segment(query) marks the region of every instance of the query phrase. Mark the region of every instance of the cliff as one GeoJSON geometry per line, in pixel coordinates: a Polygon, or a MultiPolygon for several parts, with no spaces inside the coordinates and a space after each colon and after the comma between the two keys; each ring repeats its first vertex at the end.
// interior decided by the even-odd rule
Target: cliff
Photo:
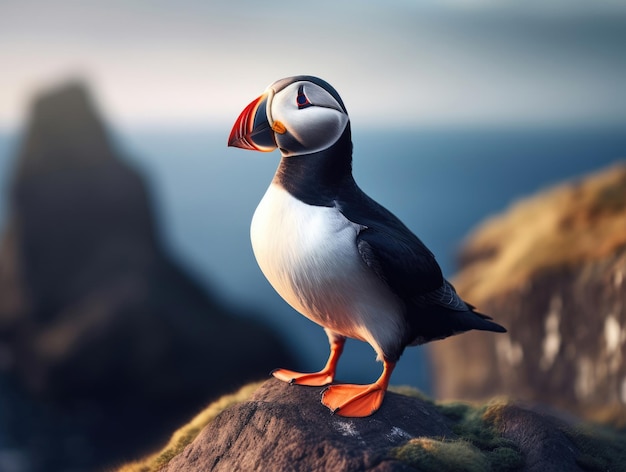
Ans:
{"type": "Polygon", "coordinates": [[[445,470],[482,471],[526,471],[533,472],[626,470],[626,433],[561,418],[501,398],[482,406],[463,403],[435,403],[410,388],[388,393],[380,410],[368,418],[344,418],[332,415],[319,403],[321,388],[290,385],[271,379],[260,385],[252,385],[211,405],[188,425],[180,429],[162,451],[143,460],[123,466],[117,472],[184,471],[256,471],[279,470],[406,471],[416,470],[434,472],[445,470]]]}
{"type": "Polygon", "coordinates": [[[25,471],[92,470],[154,447],[165,439],[173,428],[211,399],[245,382],[262,377],[276,365],[291,362],[281,341],[260,323],[224,307],[184,272],[163,249],[155,222],[151,199],[141,176],[123,160],[82,84],[70,84],[42,94],[33,103],[29,124],[16,159],[9,201],[10,218],[0,243],[0,413],[0,447],[12,451],[1,458],[18,456],[25,471]]]}
{"type": "Polygon", "coordinates": [[[626,424],[626,228],[626,165],[621,164],[575,181],[566,183],[515,204],[512,208],[482,224],[467,240],[460,255],[461,269],[454,283],[463,297],[505,325],[510,333],[496,337],[477,334],[473,339],[458,337],[432,345],[435,372],[442,373],[435,378],[437,395],[441,398],[484,398],[496,394],[508,394],[524,400],[549,404],[589,418],[626,424]]]}

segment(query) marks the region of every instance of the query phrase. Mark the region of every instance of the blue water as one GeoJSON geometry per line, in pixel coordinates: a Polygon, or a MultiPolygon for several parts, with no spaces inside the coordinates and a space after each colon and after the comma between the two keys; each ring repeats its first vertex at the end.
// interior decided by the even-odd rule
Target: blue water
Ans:
{"type": "MultiPolygon", "coordinates": [[[[549,185],[599,169],[626,157],[626,129],[500,130],[417,130],[380,131],[372,130],[354,131],[353,138],[355,147],[354,176],[365,191],[400,217],[434,251],[446,275],[453,276],[455,255],[463,239],[483,218],[506,209],[514,201],[549,185]]],[[[308,369],[317,369],[324,363],[328,349],[323,330],[290,309],[273,291],[257,267],[249,244],[249,223],[255,208],[270,181],[279,159],[278,153],[266,154],[226,148],[227,129],[181,131],[117,131],[117,140],[128,161],[145,175],[155,205],[164,243],[177,259],[212,292],[226,302],[250,308],[253,316],[262,317],[284,336],[308,369]]],[[[380,364],[375,363],[373,350],[362,343],[351,341],[339,366],[339,378],[356,382],[369,382],[380,374],[380,364]]],[[[430,391],[424,348],[409,348],[394,373],[392,383],[414,385],[430,391]]],[[[4,198],[10,165],[11,143],[0,134],[0,229],[4,218],[4,198]]]]}

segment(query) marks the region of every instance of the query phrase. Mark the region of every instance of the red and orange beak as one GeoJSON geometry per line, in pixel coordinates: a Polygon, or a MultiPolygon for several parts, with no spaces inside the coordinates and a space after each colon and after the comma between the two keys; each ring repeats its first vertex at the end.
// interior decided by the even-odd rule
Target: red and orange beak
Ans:
{"type": "Polygon", "coordinates": [[[237,147],[244,149],[266,152],[270,152],[277,148],[274,132],[270,125],[267,115],[268,93],[262,95],[250,103],[241,113],[237,119],[231,131],[228,141],[228,146],[237,147]]]}

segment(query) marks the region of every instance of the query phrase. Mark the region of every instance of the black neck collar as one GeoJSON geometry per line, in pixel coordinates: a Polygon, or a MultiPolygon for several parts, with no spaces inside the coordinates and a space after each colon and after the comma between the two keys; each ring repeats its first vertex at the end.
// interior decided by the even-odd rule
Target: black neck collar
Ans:
{"type": "Polygon", "coordinates": [[[350,125],[349,122],[342,135],[337,142],[327,149],[314,153],[288,157],[282,157],[279,167],[274,178],[274,182],[279,184],[295,197],[307,204],[321,206],[333,206],[341,187],[349,186],[354,183],[352,175],[352,147],[350,125]]]}

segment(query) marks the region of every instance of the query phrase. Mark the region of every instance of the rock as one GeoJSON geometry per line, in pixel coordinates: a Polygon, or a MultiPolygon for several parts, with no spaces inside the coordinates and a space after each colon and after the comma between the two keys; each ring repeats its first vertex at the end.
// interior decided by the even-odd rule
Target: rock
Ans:
{"type": "Polygon", "coordinates": [[[186,274],[164,251],[155,223],[150,198],[141,176],[124,162],[93,107],[84,86],[73,83],[40,96],[34,103],[30,124],[17,160],[10,198],[10,219],[0,245],[0,413],[4,415],[0,435],[8,435],[9,446],[30,458],[28,470],[39,471],[94,469],[151,448],[165,440],[170,430],[217,395],[264,375],[277,365],[292,363],[281,341],[263,325],[225,308],[186,274]]]}
{"type": "Polygon", "coordinates": [[[406,389],[401,393],[388,392],[381,409],[369,418],[344,418],[332,415],[319,401],[322,388],[291,385],[272,379],[238,397],[238,403],[226,402],[229,406],[217,415],[213,410],[207,425],[198,434],[199,426],[195,421],[195,435],[184,429],[175,436],[167,449],[145,461],[123,466],[118,472],[161,471],[176,472],[245,470],[250,471],[282,470],[403,471],[415,470],[426,471],[458,470],[471,471],[538,471],[622,470],[626,459],[625,434],[614,431],[584,430],[577,421],[567,421],[506,401],[495,401],[481,407],[462,403],[435,404],[414,390],[406,389]]]}
{"type": "Polygon", "coordinates": [[[493,408],[487,415],[487,421],[492,421],[497,424],[497,429],[504,438],[511,441],[518,446],[525,459],[524,469],[530,472],[553,472],[581,470],[577,463],[577,459],[580,455],[575,446],[567,436],[568,426],[554,418],[521,408],[515,405],[503,405],[493,408]]]}
{"type": "Polygon", "coordinates": [[[461,254],[462,268],[454,283],[463,297],[502,323],[509,331],[506,336],[491,337],[480,334],[453,338],[431,346],[436,373],[435,386],[438,397],[477,399],[499,394],[511,395],[524,400],[552,405],[582,416],[626,424],[626,165],[622,164],[575,182],[565,184],[519,203],[505,213],[486,222],[469,238],[461,254]]]}
{"type": "Polygon", "coordinates": [[[409,397],[398,396],[385,404],[376,416],[364,420],[348,419],[330,415],[329,411],[320,402],[321,388],[294,388],[277,380],[269,380],[246,402],[228,409],[216,418],[185,451],[170,462],[167,471],[244,470],[408,470],[405,466],[383,456],[390,448],[401,444],[411,437],[429,433],[444,437],[453,433],[442,418],[434,418],[434,407],[425,403],[416,408],[409,397]]]}

